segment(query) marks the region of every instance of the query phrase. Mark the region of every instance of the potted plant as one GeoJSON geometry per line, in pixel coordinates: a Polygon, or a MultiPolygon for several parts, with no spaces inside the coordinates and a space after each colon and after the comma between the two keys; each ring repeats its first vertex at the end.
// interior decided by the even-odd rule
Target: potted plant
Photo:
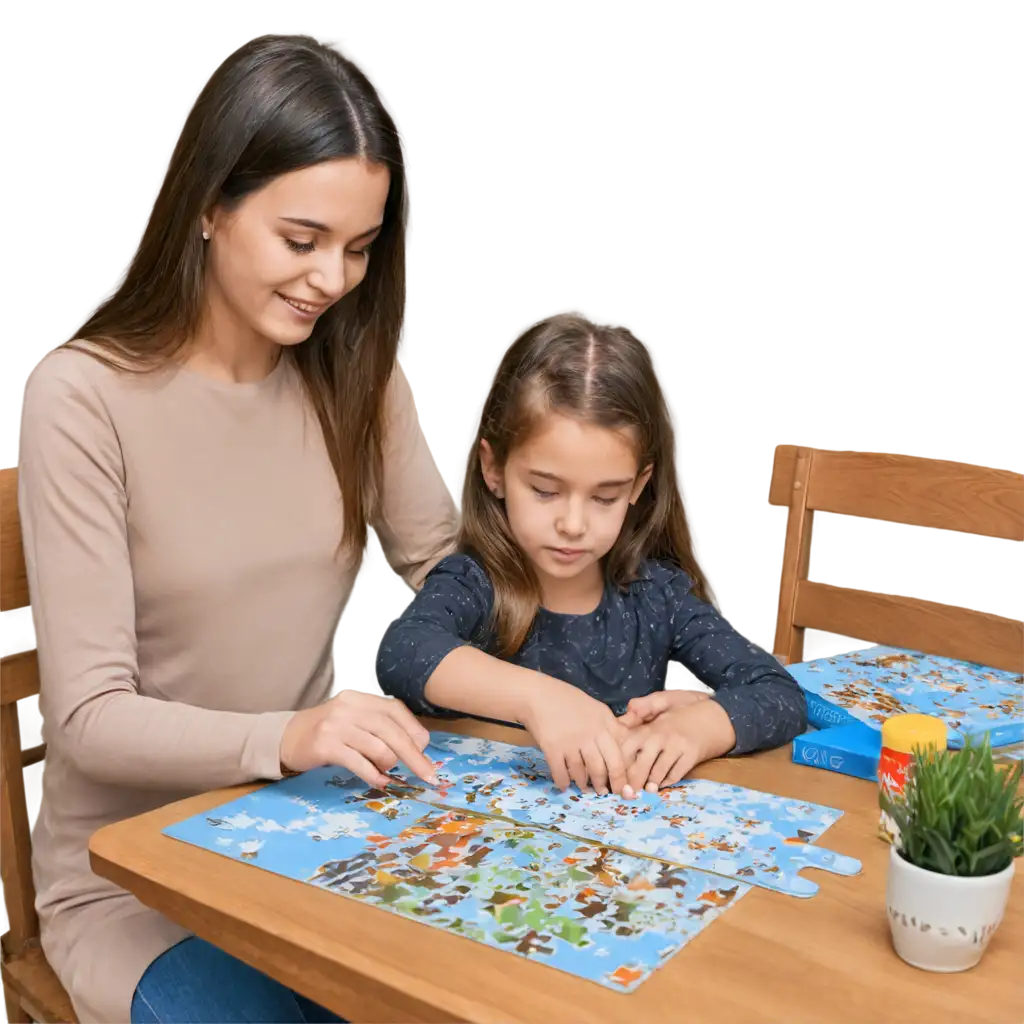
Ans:
{"type": "Polygon", "coordinates": [[[903,960],[921,969],[940,972],[964,971],[978,963],[1003,916],[1014,868],[1014,859],[1021,854],[1024,826],[1019,788],[1022,766],[1019,762],[1011,769],[995,764],[987,737],[979,744],[968,739],[962,751],[915,751],[903,793],[882,797],[883,806],[899,829],[890,854],[887,890],[887,909],[895,950],[903,960]]]}

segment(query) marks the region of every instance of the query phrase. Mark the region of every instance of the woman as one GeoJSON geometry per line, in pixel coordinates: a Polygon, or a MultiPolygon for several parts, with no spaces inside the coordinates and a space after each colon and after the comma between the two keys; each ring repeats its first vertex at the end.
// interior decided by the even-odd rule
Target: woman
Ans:
{"type": "Polygon", "coordinates": [[[42,360],[27,385],[23,418],[19,499],[43,680],[41,702],[48,756],[33,850],[43,947],[83,1020],[333,1020],[330,1015],[179,928],[90,871],[86,844],[94,829],[195,792],[334,763],[377,785],[399,757],[430,782],[426,732],[397,700],[344,691],[333,698],[332,638],[373,525],[391,564],[414,588],[453,544],[457,515],[421,434],[410,390],[395,360],[404,309],[405,182],[399,137],[373,87],[351,62],[307,37],[261,37],[240,48],[213,74],[186,121],[142,240],[123,283],[66,345],[42,360]]]}

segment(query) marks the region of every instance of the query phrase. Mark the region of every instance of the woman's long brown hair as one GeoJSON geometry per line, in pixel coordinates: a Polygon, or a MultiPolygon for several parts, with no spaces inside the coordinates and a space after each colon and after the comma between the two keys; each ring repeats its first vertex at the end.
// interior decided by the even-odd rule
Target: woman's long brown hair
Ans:
{"type": "Polygon", "coordinates": [[[306,36],[267,36],[252,40],[228,57],[207,82],[186,120],[137,251],[118,290],[95,311],[67,345],[87,340],[89,353],[122,371],[143,372],[162,367],[194,336],[203,308],[205,267],[200,218],[215,207],[230,209],[281,174],[332,159],[358,157],[389,168],[390,184],[381,230],[364,281],[319,318],[310,337],[291,351],[321,426],[343,502],[343,547],[358,559],[363,551],[381,477],[386,391],[395,363],[405,306],[405,235],[407,208],[404,162],[397,129],[371,83],[356,66],[331,48],[306,36]]]}
{"type": "Polygon", "coordinates": [[[639,468],[653,465],[653,474],[635,504],[629,510],[618,539],[605,559],[605,578],[622,588],[636,579],[644,559],[663,559],[676,565],[690,576],[696,596],[713,601],[708,582],[696,559],[677,479],[673,425],[647,348],[626,328],[595,325],[577,314],[563,314],[539,322],[522,334],[503,357],[486,402],[469,460],[463,489],[461,547],[481,561],[494,586],[492,625],[502,656],[514,655],[526,639],[541,602],[537,578],[511,533],[504,505],[487,487],[480,468],[480,443],[487,439],[498,465],[503,467],[513,449],[527,439],[540,416],[549,411],[562,412],[611,429],[632,428],[636,437],[639,468]]]}

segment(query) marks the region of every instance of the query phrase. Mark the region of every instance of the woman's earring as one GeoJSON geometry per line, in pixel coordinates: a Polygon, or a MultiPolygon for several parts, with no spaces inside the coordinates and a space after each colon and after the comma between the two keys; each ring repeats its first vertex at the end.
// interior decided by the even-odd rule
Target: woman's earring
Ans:
{"type": "Polygon", "coordinates": [[[208,241],[210,237],[210,235],[208,231],[204,230],[203,229],[202,234],[203,239],[208,241]]]}

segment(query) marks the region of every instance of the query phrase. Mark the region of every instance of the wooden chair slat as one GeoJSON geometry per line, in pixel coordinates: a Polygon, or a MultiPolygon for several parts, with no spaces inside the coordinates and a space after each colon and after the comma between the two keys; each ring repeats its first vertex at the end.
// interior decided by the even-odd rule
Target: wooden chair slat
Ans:
{"type": "Polygon", "coordinates": [[[1024,672],[1024,622],[986,613],[912,598],[848,589],[805,580],[798,585],[794,619],[798,627],[822,630],[881,644],[902,647],[1018,673],[1024,672]]]}
{"type": "Polygon", "coordinates": [[[37,651],[33,650],[0,657],[0,704],[5,705],[38,695],[40,691],[40,681],[37,651]]]}
{"type": "Polygon", "coordinates": [[[797,465],[797,455],[801,452],[826,452],[849,453],[881,452],[907,459],[922,459],[955,463],[959,466],[980,466],[1012,473],[1024,471],[1024,440],[920,440],[889,438],[866,440],[845,440],[810,438],[799,440],[785,438],[769,441],[767,454],[768,491],[763,500],[765,511],[788,508],[793,492],[793,478],[797,465]]]}
{"type": "Polygon", "coordinates": [[[38,935],[38,920],[34,906],[35,893],[31,872],[31,841],[22,770],[20,732],[16,704],[4,704],[0,709],[0,799],[0,842],[3,852],[0,864],[6,906],[14,951],[38,935]]]}
{"type": "Polygon", "coordinates": [[[0,473],[0,612],[28,606],[30,602],[17,501],[17,469],[2,469],[0,473]]]}
{"type": "Polygon", "coordinates": [[[808,577],[813,520],[813,511],[807,508],[807,484],[811,470],[812,452],[805,450],[795,454],[789,478],[791,497],[787,502],[789,510],[778,611],[775,651],[786,651],[786,658],[797,661],[802,659],[804,630],[794,622],[794,615],[798,583],[808,577]]]}
{"type": "MultiPolygon", "coordinates": [[[[814,450],[814,469],[809,482],[807,504],[810,509],[1022,541],[1024,537],[1024,474],[948,461],[887,454],[814,450]]],[[[769,500],[772,504],[789,505],[798,449],[794,446],[779,446],[776,454],[769,500]]]]}
{"type": "Polygon", "coordinates": [[[31,748],[26,749],[21,752],[21,760],[22,768],[31,766],[44,760],[46,752],[46,745],[41,743],[31,748]]]}

